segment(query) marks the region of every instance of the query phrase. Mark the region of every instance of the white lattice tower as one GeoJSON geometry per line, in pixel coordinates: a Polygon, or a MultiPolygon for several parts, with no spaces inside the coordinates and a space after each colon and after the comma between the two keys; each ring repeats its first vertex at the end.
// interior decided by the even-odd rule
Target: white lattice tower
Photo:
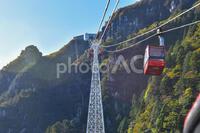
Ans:
{"type": "Polygon", "coordinates": [[[101,87],[100,80],[99,63],[98,57],[99,49],[99,43],[92,43],[94,44],[90,47],[93,49],[93,56],[92,73],[91,85],[90,94],[89,105],[88,112],[87,129],[86,133],[105,133],[104,122],[103,107],[102,102],[101,87]]]}

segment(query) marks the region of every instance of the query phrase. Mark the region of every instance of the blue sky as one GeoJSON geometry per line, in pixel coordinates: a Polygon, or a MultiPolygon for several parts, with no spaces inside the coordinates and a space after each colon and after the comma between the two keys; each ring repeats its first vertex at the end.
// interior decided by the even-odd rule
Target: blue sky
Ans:
{"type": "MultiPolygon", "coordinates": [[[[97,31],[100,20],[105,6],[106,0],[43,0],[0,0],[0,69],[19,55],[22,49],[29,45],[36,45],[44,55],[55,51],[59,49],[70,40],[74,36],[88,32],[93,33],[97,31]]],[[[135,0],[121,0],[120,7],[122,7],[134,3],[135,0]]],[[[111,0],[112,2],[109,12],[110,14],[115,1],[116,0],[111,0]]]]}

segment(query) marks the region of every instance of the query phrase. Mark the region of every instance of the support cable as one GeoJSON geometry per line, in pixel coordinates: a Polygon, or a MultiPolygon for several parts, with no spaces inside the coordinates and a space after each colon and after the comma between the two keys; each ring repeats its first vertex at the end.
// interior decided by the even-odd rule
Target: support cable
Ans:
{"type": "MultiPolygon", "coordinates": [[[[107,0],[106,6],[101,20],[100,23],[97,33],[98,34],[100,31],[105,18],[107,12],[110,4],[110,0],[107,0]]],[[[96,39],[97,39],[98,35],[97,34],[96,39]]]]}
{"type": "Polygon", "coordinates": [[[155,31],[158,29],[163,27],[176,19],[182,16],[191,11],[197,7],[200,6],[200,2],[196,4],[190,8],[181,13],[174,17],[170,19],[164,23],[159,26],[152,29],[146,32],[141,34],[134,37],[118,43],[111,45],[105,46],[101,46],[105,48],[117,46],[122,44],[125,43],[129,42],[143,36],[155,31]]]}
{"type": "Polygon", "coordinates": [[[117,0],[114,8],[112,12],[112,14],[110,18],[109,17],[109,21],[108,21],[106,26],[101,36],[100,41],[102,40],[108,28],[111,23],[112,19],[113,18],[116,11],[120,2],[120,0],[117,0]]]}
{"type": "MultiPolygon", "coordinates": [[[[157,34],[158,33],[154,34],[142,40],[127,47],[117,50],[112,51],[106,50],[105,51],[110,53],[114,53],[123,51],[138,45],[141,43],[146,41],[156,36],[157,34]]],[[[182,26],[175,27],[161,32],[159,33],[162,34],[177,30],[187,27],[200,23],[200,20],[197,20],[197,21],[182,25],[182,26]]]]}

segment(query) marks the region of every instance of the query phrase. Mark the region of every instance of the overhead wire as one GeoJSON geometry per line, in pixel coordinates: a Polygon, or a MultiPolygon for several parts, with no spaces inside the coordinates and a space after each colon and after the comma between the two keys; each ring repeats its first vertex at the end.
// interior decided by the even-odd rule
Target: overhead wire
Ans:
{"type": "Polygon", "coordinates": [[[108,28],[111,23],[112,19],[113,18],[115,13],[117,10],[118,6],[120,2],[120,0],[116,0],[116,3],[112,12],[111,16],[108,21],[105,28],[102,33],[100,40],[100,42],[103,38],[108,28]]]}
{"type": "Polygon", "coordinates": [[[102,47],[107,48],[117,46],[122,44],[125,43],[129,42],[143,36],[155,31],[158,29],[163,27],[169,23],[180,17],[194,9],[199,6],[200,6],[200,2],[196,4],[190,8],[186,10],[174,17],[170,19],[164,23],[159,26],[152,29],[144,33],[138,35],[134,37],[118,43],[111,45],[106,46],[102,46],[102,47]]]}
{"type": "MultiPolygon", "coordinates": [[[[106,50],[105,51],[110,53],[114,53],[123,51],[136,46],[142,43],[143,42],[144,42],[158,35],[157,33],[154,34],[144,39],[129,46],[124,48],[112,51],[106,50]]],[[[162,34],[177,30],[187,27],[200,23],[200,20],[197,20],[197,21],[186,24],[176,27],[163,31],[158,34],[162,34]]]]}
{"type": "MultiPolygon", "coordinates": [[[[100,31],[103,24],[104,20],[106,16],[106,14],[108,10],[110,4],[110,0],[107,0],[107,1],[103,14],[102,18],[100,22],[99,27],[97,33],[98,34],[100,31]]],[[[96,39],[97,39],[98,35],[97,34],[96,39]]]]}
{"type": "Polygon", "coordinates": [[[190,23],[177,27],[166,30],[160,33],[162,33],[162,34],[166,33],[177,30],[183,28],[194,25],[200,23],[200,20],[197,20],[197,21],[190,23]]]}
{"type": "Polygon", "coordinates": [[[129,46],[124,48],[112,51],[106,50],[104,51],[111,53],[115,53],[120,52],[133,47],[139,45],[139,44],[148,40],[156,36],[157,34],[158,33],[154,34],[144,39],[129,46]]]}

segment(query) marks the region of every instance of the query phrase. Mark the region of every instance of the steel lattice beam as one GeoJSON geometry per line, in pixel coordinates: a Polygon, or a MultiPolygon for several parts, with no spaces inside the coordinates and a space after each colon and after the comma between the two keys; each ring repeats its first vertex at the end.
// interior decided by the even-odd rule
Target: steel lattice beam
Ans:
{"type": "Polygon", "coordinates": [[[90,94],[89,105],[88,112],[87,129],[86,133],[105,133],[104,122],[103,107],[102,102],[101,87],[100,80],[99,63],[98,56],[99,50],[99,46],[96,42],[96,44],[93,44],[91,48],[93,49],[93,57],[92,74],[91,85],[90,94]]]}

